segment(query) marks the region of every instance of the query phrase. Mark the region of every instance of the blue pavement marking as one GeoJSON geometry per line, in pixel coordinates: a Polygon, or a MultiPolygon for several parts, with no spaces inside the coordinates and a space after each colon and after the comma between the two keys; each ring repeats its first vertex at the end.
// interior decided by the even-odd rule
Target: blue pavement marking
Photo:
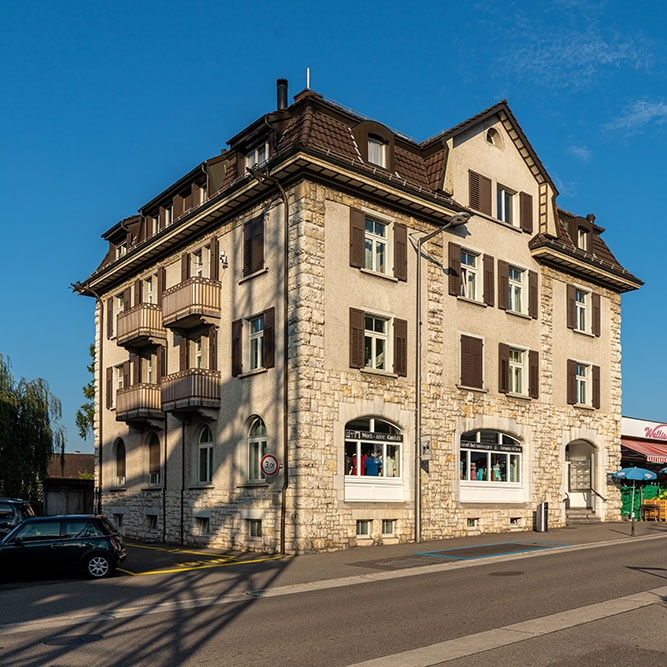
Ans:
{"type": "Polygon", "coordinates": [[[527,552],[543,550],[551,548],[573,546],[569,544],[534,541],[519,541],[493,543],[467,546],[436,550],[427,552],[417,552],[412,555],[421,555],[461,560],[470,560],[496,556],[517,554],[527,552]],[[536,546],[529,548],[497,553],[484,554],[464,557],[463,556],[445,555],[447,552],[463,550],[482,549],[486,547],[508,544],[521,544],[524,543],[534,545],[545,545],[543,546],[536,546]]]}

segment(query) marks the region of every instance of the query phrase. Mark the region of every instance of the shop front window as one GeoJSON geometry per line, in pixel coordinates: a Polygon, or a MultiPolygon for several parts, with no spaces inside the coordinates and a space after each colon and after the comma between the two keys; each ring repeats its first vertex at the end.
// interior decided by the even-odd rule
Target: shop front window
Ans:
{"type": "Polygon", "coordinates": [[[522,449],[521,443],[515,438],[501,432],[489,430],[481,430],[464,433],[461,437],[460,446],[460,480],[473,483],[482,482],[494,484],[521,483],[520,473],[522,449]]]}

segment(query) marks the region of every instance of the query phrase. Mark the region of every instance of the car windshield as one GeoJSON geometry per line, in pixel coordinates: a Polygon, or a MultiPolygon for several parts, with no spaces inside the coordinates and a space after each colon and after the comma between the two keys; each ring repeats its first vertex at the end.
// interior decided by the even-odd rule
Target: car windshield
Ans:
{"type": "Polygon", "coordinates": [[[0,518],[11,518],[13,515],[13,511],[10,503],[0,502],[0,518]]]}

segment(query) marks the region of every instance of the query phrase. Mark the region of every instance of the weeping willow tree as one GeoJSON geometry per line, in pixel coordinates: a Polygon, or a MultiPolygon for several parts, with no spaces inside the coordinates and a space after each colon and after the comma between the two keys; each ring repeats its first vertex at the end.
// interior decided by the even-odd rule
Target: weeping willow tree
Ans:
{"type": "Polygon", "coordinates": [[[47,381],[40,379],[15,381],[11,373],[8,358],[0,354],[0,496],[35,499],[40,496],[41,482],[46,476],[48,465],[54,453],[64,454],[64,431],[59,422],[61,415],[60,400],[51,393],[47,381]]]}

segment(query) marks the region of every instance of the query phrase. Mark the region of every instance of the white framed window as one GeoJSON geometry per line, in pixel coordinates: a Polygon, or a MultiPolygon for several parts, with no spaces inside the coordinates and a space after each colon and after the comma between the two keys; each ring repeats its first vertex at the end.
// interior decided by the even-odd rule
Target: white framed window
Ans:
{"type": "Polygon", "coordinates": [[[256,418],[251,425],[248,434],[248,450],[247,477],[249,481],[261,481],[266,478],[261,471],[261,460],[266,453],[267,445],[267,441],[266,426],[261,418],[256,418]]]}
{"type": "Polygon", "coordinates": [[[153,236],[157,234],[159,230],[159,217],[157,214],[150,217],[150,232],[151,236],[153,236]]]}
{"type": "Polygon", "coordinates": [[[160,444],[158,436],[154,433],[152,433],[147,444],[149,485],[159,485],[161,481],[161,467],[160,444]]]}
{"type": "Polygon", "coordinates": [[[577,248],[584,250],[588,250],[588,243],[589,235],[587,230],[581,227],[578,227],[577,234],[577,248]]]}
{"type": "Polygon", "coordinates": [[[368,135],[368,161],[373,164],[386,168],[386,143],[380,138],[373,135],[368,135]]]}
{"type": "Polygon", "coordinates": [[[519,268],[513,266],[509,266],[509,271],[508,275],[509,281],[509,293],[508,310],[518,313],[525,313],[525,300],[523,297],[525,276],[526,272],[519,268]]]}
{"type": "Polygon", "coordinates": [[[397,479],[401,478],[401,462],[402,435],[400,431],[391,424],[378,418],[371,417],[352,421],[346,424],[345,435],[345,476],[364,477],[370,481],[374,478],[390,478],[397,479]]]}
{"type": "Polygon", "coordinates": [[[387,275],[388,269],[388,224],[366,217],[365,222],[364,253],[364,265],[366,269],[387,275]]]}
{"type": "Polygon", "coordinates": [[[257,539],[262,537],[262,519],[248,519],[248,534],[249,538],[253,539],[257,539]]]}
{"type": "Polygon", "coordinates": [[[364,319],[365,323],[364,341],[365,359],[364,363],[366,368],[377,370],[388,370],[389,366],[388,352],[389,350],[388,339],[389,320],[385,318],[372,315],[366,314],[364,319]]]}
{"type": "Polygon", "coordinates": [[[499,185],[497,187],[497,218],[500,220],[509,224],[514,224],[514,193],[503,186],[499,185]]]}
{"type": "Polygon", "coordinates": [[[249,367],[250,371],[262,368],[264,364],[263,353],[264,325],[264,315],[259,316],[248,320],[248,333],[249,367]]]}
{"type": "Polygon", "coordinates": [[[117,259],[123,256],[127,253],[127,246],[126,241],[122,243],[117,245],[116,248],[116,259],[117,259]]]}
{"type": "Polygon", "coordinates": [[[370,530],[371,524],[371,520],[356,520],[356,535],[359,537],[369,537],[371,533],[370,530]]]}
{"type": "Polygon", "coordinates": [[[382,519],[382,536],[393,536],[395,533],[395,520],[391,519],[382,519]]]}
{"type": "Polygon", "coordinates": [[[521,467],[522,447],[520,442],[515,438],[499,431],[489,430],[480,430],[463,433],[460,442],[460,480],[464,482],[476,483],[511,484],[521,484],[521,467]]]}
{"type": "Polygon", "coordinates": [[[474,300],[478,300],[478,265],[479,255],[465,250],[461,250],[461,296],[474,300]]]}
{"type": "Polygon", "coordinates": [[[498,147],[501,143],[500,139],[500,135],[495,128],[488,128],[486,135],[486,141],[490,144],[498,147]]]}
{"type": "Polygon", "coordinates": [[[509,392],[516,394],[527,394],[527,384],[525,381],[527,374],[525,368],[527,354],[524,350],[510,347],[509,352],[509,392]]]}
{"type": "Polygon", "coordinates": [[[194,527],[194,531],[195,535],[200,536],[206,536],[210,534],[210,518],[208,517],[199,516],[195,518],[194,527]]]}
{"type": "Polygon", "coordinates": [[[143,362],[144,364],[145,373],[144,377],[147,384],[154,384],[154,371],[155,355],[150,353],[143,362]]]}
{"type": "Polygon", "coordinates": [[[194,368],[200,369],[204,367],[203,362],[203,357],[202,336],[193,341],[194,349],[194,368]]]}
{"type": "Polygon", "coordinates": [[[590,367],[586,364],[577,363],[575,367],[576,399],[576,403],[579,405],[590,405],[589,378],[589,374],[590,367]]]}
{"type": "Polygon", "coordinates": [[[117,397],[118,391],[124,388],[124,370],[123,363],[114,367],[113,374],[113,386],[114,388],[112,404],[115,407],[117,403],[117,397]]]}
{"type": "Polygon", "coordinates": [[[152,304],[156,303],[156,296],[154,286],[154,277],[152,276],[144,280],[143,300],[145,303],[152,304]]]}
{"type": "Polygon", "coordinates": [[[191,262],[191,275],[197,277],[205,277],[205,265],[204,250],[200,248],[200,249],[192,253],[191,262]]]}
{"type": "Polygon", "coordinates": [[[269,147],[268,142],[266,142],[249,151],[246,155],[246,167],[252,167],[263,164],[269,158],[269,147]]]}
{"type": "Polygon", "coordinates": [[[153,513],[149,514],[145,514],[144,521],[145,531],[154,531],[158,529],[158,515],[153,513]]]}
{"type": "Polygon", "coordinates": [[[589,319],[589,293],[580,289],[575,289],[575,330],[585,332],[590,331],[589,319]]]}
{"type": "Polygon", "coordinates": [[[198,441],[197,454],[197,483],[202,484],[211,484],[213,477],[213,439],[211,429],[206,425],[201,431],[198,441]]]}
{"type": "Polygon", "coordinates": [[[171,225],[173,221],[173,209],[171,204],[169,205],[164,207],[165,215],[165,227],[171,225]]]}

